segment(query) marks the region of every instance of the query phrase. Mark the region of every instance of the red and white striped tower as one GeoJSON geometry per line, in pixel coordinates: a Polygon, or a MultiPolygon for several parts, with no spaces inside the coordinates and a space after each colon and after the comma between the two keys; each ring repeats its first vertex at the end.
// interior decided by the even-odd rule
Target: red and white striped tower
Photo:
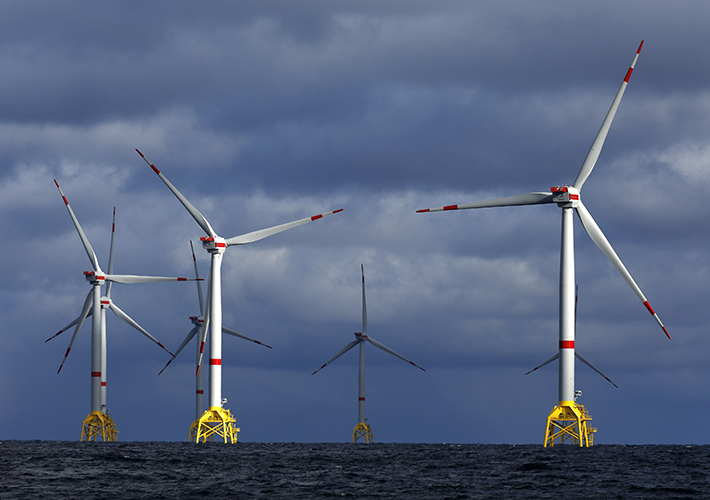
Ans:
{"type": "Polygon", "coordinates": [[[575,351],[575,274],[574,261],[573,210],[577,213],[584,228],[594,242],[607,257],[636,294],[664,332],[670,338],[665,327],[582,202],[580,195],[582,187],[594,168],[643,45],[643,40],[638,49],[573,185],[552,187],[549,192],[537,192],[483,201],[420,210],[416,212],[428,212],[555,203],[562,209],[562,237],[560,267],[559,352],[540,366],[559,358],[559,403],[548,416],[545,440],[545,446],[569,439],[582,447],[592,445],[592,434],[595,430],[586,425],[591,419],[582,406],[575,402],[574,362],[576,357],[602,374],[575,351]]]}
{"type": "Polygon", "coordinates": [[[359,341],[358,395],[358,426],[367,427],[365,436],[368,443],[372,442],[372,433],[368,424],[367,426],[365,415],[365,341],[367,338],[367,314],[365,288],[364,265],[361,263],[362,285],[362,334],[355,334],[359,341]]]}
{"type": "MultiPolygon", "coordinates": [[[[223,408],[221,389],[222,383],[222,358],[221,335],[224,330],[222,322],[221,275],[222,256],[228,247],[251,243],[281,232],[322,218],[343,211],[341,209],[305,218],[299,220],[225,239],[218,235],[204,216],[190,202],[137,148],[139,154],[172,192],[207,235],[201,239],[204,248],[209,253],[211,258],[207,315],[209,324],[205,331],[210,337],[210,352],[209,356],[210,380],[209,409],[197,420],[192,425],[190,435],[195,437],[196,441],[211,441],[216,436],[226,442],[236,442],[239,429],[234,426],[234,418],[229,411],[223,408]],[[192,428],[197,429],[193,434],[192,428]]],[[[200,339],[200,344],[204,346],[204,337],[200,339]]],[[[198,374],[202,356],[198,365],[198,374]]]]}
{"type": "Polygon", "coordinates": [[[210,386],[208,405],[211,412],[222,408],[222,333],[221,266],[224,252],[226,251],[225,239],[216,236],[208,238],[202,238],[203,246],[209,253],[211,258],[209,291],[211,299],[209,311],[209,368],[209,382],[210,386]]]}
{"type": "Polygon", "coordinates": [[[575,381],[575,279],[574,246],[573,208],[567,207],[562,209],[562,236],[560,266],[559,313],[559,399],[560,405],[573,405],[574,401],[575,381]]]}

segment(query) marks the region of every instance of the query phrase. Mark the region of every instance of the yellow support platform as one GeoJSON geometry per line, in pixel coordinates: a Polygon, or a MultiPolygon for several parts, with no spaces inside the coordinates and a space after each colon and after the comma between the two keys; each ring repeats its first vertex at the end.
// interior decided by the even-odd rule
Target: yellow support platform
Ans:
{"type": "Polygon", "coordinates": [[[189,435],[189,442],[210,442],[214,441],[215,436],[220,440],[226,443],[237,443],[237,434],[241,429],[234,426],[235,420],[230,411],[220,407],[210,407],[204,414],[191,425],[189,435]]]}
{"type": "Polygon", "coordinates": [[[81,441],[96,441],[100,440],[106,442],[112,442],[117,441],[117,437],[118,431],[114,421],[110,416],[99,411],[89,413],[83,422],[82,427],[81,441]]]}
{"type": "Polygon", "coordinates": [[[566,442],[583,447],[588,447],[593,445],[593,434],[598,430],[588,425],[592,418],[590,414],[586,411],[583,405],[579,405],[573,401],[561,401],[552,411],[548,416],[547,423],[544,446],[553,446],[556,444],[562,444],[566,442]]]}
{"type": "Polygon", "coordinates": [[[369,424],[360,422],[356,425],[353,431],[353,437],[352,442],[357,443],[359,439],[365,439],[366,444],[371,444],[373,441],[374,434],[370,428],[369,424]]]}

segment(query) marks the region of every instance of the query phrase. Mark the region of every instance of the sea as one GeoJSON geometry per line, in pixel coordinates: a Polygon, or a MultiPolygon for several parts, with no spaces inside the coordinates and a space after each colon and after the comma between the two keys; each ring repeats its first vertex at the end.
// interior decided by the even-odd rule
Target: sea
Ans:
{"type": "Polygon", "coordinates": [[[710,446],[660,445],[599,445],[587,448],[568,445],[545,448],[540,445],[441,444],[261,443],[235,443],[113,442],[3,441],[0,445],[0,499],[305,499],[546,499],[710,499],[710,446]]]}

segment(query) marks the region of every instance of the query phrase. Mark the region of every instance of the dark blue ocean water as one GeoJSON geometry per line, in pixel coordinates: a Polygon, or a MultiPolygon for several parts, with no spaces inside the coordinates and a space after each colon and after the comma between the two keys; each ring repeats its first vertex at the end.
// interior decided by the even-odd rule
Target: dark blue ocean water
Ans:
{"type": "Polygon", "coordinates": [[[634,446],[600,445],[585,449],[571,446],[544,448],[540,445],[354,444],[240,443],[234,445],[154,442],[102,443],[12,441],[0,443],[0,499],[79,499],[172,499],[195,498],[282,499],[358,498],[367,499],[605,499],[693,499],[710,498],[710,446],[678,446],[656,445],[634,446]]]}

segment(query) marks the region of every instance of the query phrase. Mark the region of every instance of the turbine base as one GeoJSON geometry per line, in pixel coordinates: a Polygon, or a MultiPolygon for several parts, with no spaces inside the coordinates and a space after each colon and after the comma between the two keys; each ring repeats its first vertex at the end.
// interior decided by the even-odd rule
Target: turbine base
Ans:
{"type": "Polygon", "coordinates": [[[100,440],[106,442],[112,442],[117,441],[117,437],[118,431],[114,421],[110,416],[99,411],[95,411],[90,413],[84,420],[82,426],[82,432],[80,441],[96,441],[100,440]]]}
{"type": "Polygon", "coordinates": [[[547,423],[544,446],[553,446],[556,444],[563,444],[566,442],[583,447],[588,447],[593,445],[593,434],[598,430],[588,425],[592,419],[591,415],[587,412],[583,405],[579,405],[573,401],[561,401],[557,406],[553,408],[547,419],[547,423]]]}
{"type": "Polygon", "coordinates": [[[352,442],[357,443],[359,439],[364,439],[366,444],[371,444],[373,441],[374,434],[369,424],[361,422],[357,424],[353,430],[353,435],[352,442]]]}
{"type": "Polygon", "coordinates": [[[191,425],[189,433],[189,441],[198,443],[201,442],[210,442],[221,440],[226,443],[237,443],[237,434],[241,429],[234,426],[235,419],[229,410],[219,407],[210,407],[204,414],[191,425]]]}

